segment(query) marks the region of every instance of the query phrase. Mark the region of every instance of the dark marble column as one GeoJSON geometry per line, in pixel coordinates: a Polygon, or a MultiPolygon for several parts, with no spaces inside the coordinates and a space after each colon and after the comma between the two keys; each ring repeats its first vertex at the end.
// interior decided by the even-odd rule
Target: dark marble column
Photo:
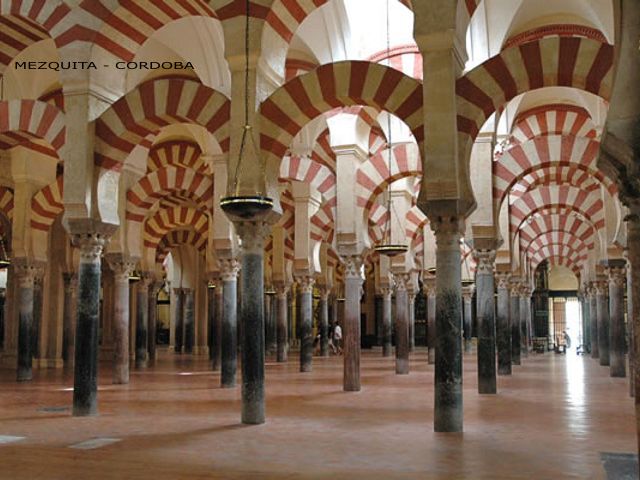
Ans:
{"type": "Polygon", "coordinates": [[[520,320],[520,341],[521,357],[528,357],[527,336],[527,315],[529,304],[528,299],[530,298],[528,294],[528,287],[522,285],[520,289],[520,304],[519,308],[520,320]]]}
{"type": "Polygon", "coordinates": [[[388,357],[392,355],[392,333],[393,329],[392,322],[392,306],[391,302],[392,298],[392,287],[386,286],[381,288],[383,300],[382,319],[382,334],[383,356],[388,357]]]}
{"type": "Polygon", "coordinates": [[[156,358],[157,328],[157,299],[159,292],[162,287],[162,282],[155,281],[150,284],[148,291],[149,291],[148,312],[148,356],[149,362],[155,362],[156,358]]]}
{"type": "Polygon", "coordinates": [[[512,342],[511,338],[512,332],[510,313],[510,295],[509,284],[510,274],[501,272],[496,274],[498,284],[497,289],[498,298],[497,301],[497,320],[496,331],[498,358],[498,375],[512,375],[512,342]]]}
{"type": "Polygon", "coordinates": [[[97,378],[98,356],[98,335],[101,279],[101,255],[108,237],[99,233],[74,234],[74,243],[79,246],[80,256],[78,275],[78,299],[76,329],[76,343],[74,371],[73,416],[97,415],[97,378]]]}
{"type": "Polygon", "coordinates": [[[590,317],[591,321],[590,327],[591,339],[591,357],[595,359],[599,358],[598,322],[597,303],[595,283],[592,281],[588,283],[587,295],[588,293],[590,317]]]}
{"type": "Polygon", "coordinates": [[[425,294],[427,297],[427,334],[428,356],[428,364],[435,364],[436,340],[437,337],[436,332],[436,277],[432,276],[426,278],[424,284],[425,294]]]}
{"type": "Polygon", "coordinates": [[[221,300],[221,296],[222,288],[220,280],[216,277],[210,281],[207,290],[208,299],[207,306],[209,341],[209,358],[214,372],[220,370],[221,356],[221,317],[218,304],[221,300]]]}
{"type": "Polygon", "coordinates": [[[174,353],[182,353],[184,338],[184,290],[181,288],[174,288],[175,305],[174,314],[174,329],[175,333],[174,340],[174,353]]]}
{"type": "Polygon", "coordinates": [[[17,373],[17,381],[28,381],[32,379],[32,351],[33,343],[31,338],[33,333],[32,325],[33,319],[34,295],[34,288],[35,278],[40,274],[39,269],[28,259],[21,258],[14,260],[14,270],[18,283],[18,330],[17,373]]]}
{"type": "Polygon", "coordinates": [[[468,286],[463,286],[462,290],[463,304],[463,327],[464,349],[464,353],[471,353],[472,347],[472,302],[474,290],[473,284],[468,286]]]}
{"type": "Polygon", "coordinates": [[[607,298],[608,288],[608,282],[603,279],[599,279],[598,281],[594,282],[596,290],[596,299],[598,323],[598,340],[599,362],[601,366],[610,366],[609,335],[609,303],[607,298]]]}
{"type": "Polygon", "coordinates": [[[640,355],[636,354],[640,351],[640,308],[637,307],[640,303],[640,270],[640,216],[635,210],[627,218],[627,223],[628,267],[630,270],[630,281],[628,285],[628,296],[632,296],[632,308],[628,317],[628,321],[633,324],[633,337],[629,340],[634,343],[633,348],[634,353],[633,358],[634,363],[633,370],[634,374],[631,380],[635,385],[634,391],[636,394],[634,399],[636,415],[636,428],[639,434],[640,432],[640,395],[637,394],[640,388],[640,355]]]}
{"type": "Polygon", "coordinates": [[[75,352],[75,304],[77,301],[77,275],[72,272],[67,272],[63,273],[64,291],[63,316],[63,332],[62,355],[65,369],[72,368],[75,352]]]}
{"type": "Polygon", "coordinates": [[[33,298],[33,318],[31,332],[31,354],[34,359],[38,359],[41,357],[40,350],[40,339],[42,327],[43,278],[44,270],[41,268],[34,279],[33,298]]]}
{"type": "Polygon", "coordinates": [[[492,249],[477,249],[474,253],[477,262],[476,279],[477,301],[478,349],[477,359],[478,363],[478,393],[483,394],[497,394],[496,361],[496,344],[495,305],[494,267],[496,251],[492,249]]]}
{"type": "Polygon", "coordinates": [[[136,313],[135,336],[135,364],[136,368],[146,368],[148,365],[148,326],[149,320],[148,316],[149,310],[149,287],[152,282],[151,278],[148,273],[143,273],[140,280],[137,285],[136,296],[136,313]]]}
{"type": "MultiPolygon", "coordinates": [[[[235,259],[219,259],[221,273],[223,297],[222,302],[223,305],[222,310],[223,312],[221,330],[221,386],[224,388],[231,388],[236,386],[237,359],[237,349],[238,351],[237,338],[238,333],[237,326],[237,279],[239,271],[239,262],[235,259]]],[[[262,292],[259,297],[262,298],[262,292]]]]}
{"type": "Polygon", "coordinates": [[[329,353],[328,331],[329,333],[328,310],[329,289],[325,287],[321,289],[320,293],[319,308],[319,319],[320,341],[320,355],[323,357],[328,357],[330,352],[329,353]]]}
{"type": "Polygon", "coordinates": [[[580,295],[582,309],[583,331],[583,344],[586,351],[590,351],[591,347],[591,333],[590,306],[590,302],[586,284],[585,284],[581,290],[580,295]]]}
{"type": "Polygon", "coordinates": [[[625,260],[609,260],[607,269],[609,290],[609,305],[610,327],[609,335],[610,355],[610,377],[626,377],[626,364],[625,349],[626,347],[624,315],[624,292],[626,276],[625,265],[625,260]]]}
{"type": "Polygon", "coordinates": [[[303,276],[296,276],[299,308],[300,315],[299,319],[300,339],[300,372],[311,372],[312,368],[313,348],[313,308],[312,300],[313,286],[315,282],[314,277],[302,275],[303,276]]]}
{"type": "Polygon", "coordinates": [[[435,432],[462,432],[463,426],[462,356],[461,267],[460,240],[464,231],[464,222],[456,217],[437,217],[431,221],[436,240],[436,336],[434,426],[435,432]]]}
{"type": "Polygon", "coordinates": [[[627,314],[628,344],[628,354],[629,376],[630,380],[629,385],[629,392],[631,397],[635,397],[636,392],[635,373],[635,344],[634,340],[635,336],[634,313],[633,296],[632,292],[634,287],[633,284],[633,276],[631,264],[628,260],[628,250],[625,250],[625,256],[627,259],[626,269],[627,285],[627,314]]]}
{"type": "Polygon", "coordinates": [[[363,280],[361,268],[362,266],[362,258],[357,255],[344,257],[344,274],[345,292],[344,319],[342,327],[343,335],[344,368],[343,387],[344,391],[360,391],[361,387],[360,380],[360,352],[361,336],[360,313],[361,292],[363,280]]]}
{"type": "Polygon", "coordinates": [[[512,365],[520,365],[521,363],[520,314],[520,281],[512,278],[510,285],[510,307],[511,329],[511,342],[512,356],[511,354],[512,365]]]}
{"type": "Polygon", "coordinates": [[[277,318],[276,322],[277,326],[277,362],[287,362],[288,358],[288,333],[289,329],[288,324],[288,316],[289,310],[288,297],[289,287],[284,284],[276,284],[275,289],[276,289],[277,307],[277,318]]]}
{"type": "Polygon", "coordinates": [[[183,311],[184,315],[183,319],[184,329],[184,353],[188,354],[192,354],[194,345],[195,335],[195,315],[194,300],[195,294],[193,288],[184,289],[184,304],[183,311]]]}
{"type": "Polygon", "coordinates": [[[277,300],[272,289],[269,292],[265,294],[265,347],[267,355],[273,355],[277,353],[277,320],[276,308],[275,308],[277,300]]]}
{"type": "Polygon", "coordinates": [[[393,276],[396,286],[395,299],[395,328],[396,350],[395,370],[397,374],[409,374],[409,324],[408,297],[407,286],[410,281],[410,275],[407,273],[394,273],[393,276]]]}
{"type": "Polygon", "coordinates": [[[416,296],[411,284],[409,284],[407,292],[408,292],[408,309],[409,349],[410,352],[415,349],[415,300],[416,296]]]}
{"type": "Polygon", "coordinates": [[[242,326],[242,408],[241,419],[243,424],[261,424],[265,422],[265,353],[264,324],[264,265],[264,241],[270,231],[270,226],[263,222],[244,221],[234,223],[236,231],[241,240],[241,291],[242,289],[240,312],[242,326]]]}
{"type": "Polygon", "coordinates": [[[135,261],[121,254],[107,254],[106,259],[114,275],[113,306],[113,318],[112,322],[113,342],[113,373],[112,382],[115,384],[124,384],[129,383],[129,341],[130,309],[130,295],[129,278],[131,273],[135,267],[135,261]]]}

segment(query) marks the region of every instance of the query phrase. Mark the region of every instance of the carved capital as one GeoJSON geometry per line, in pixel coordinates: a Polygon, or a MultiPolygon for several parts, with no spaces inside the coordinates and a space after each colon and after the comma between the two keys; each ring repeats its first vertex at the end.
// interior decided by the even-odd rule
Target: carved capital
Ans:
{"type": "Polygon", "coordinates": [[[385,287],[380,287],[380,291],[382,296],[385,297],[391,297],[393,291],[392,287],[388,286],[383,286],[385,287]]]}
{"type": "Polygon", "coordinates": [[[274,283],[274,288],[276,292],[276,297],[280,300],[286,300],[289,290],[289,285],[288,285],[284,283],[274,283]]]}
{"type": "Polygon", "coordinates": [[[19,288],[28,288],[33,289],[37,278],[41,278],[44,272],[44,268],[43,264],[24,258],[18,258],[13,260],[13,270],[18,280],[19,288]]]}
{"type": "Polygon", "coordinates": [[[511,279],[509,283],[510,295],[510,296],[515,297],[520,295],[520,290],[522,286],[520,280],[516,279],[511,279]]]}
{"type": "Polygon", "coordinates": [[[351,255],[343,257],[344,265],[344,274],[345,278],[357,278],[362,280],[362,270],[363,260],[360,255],[351,255]]]}
{"type": "Polygon", "coordinates": [[[474,285],[470,285],[462,287],[462,296],[464,301],[467,302],[471,302],[474,293],[475,287],[474,285]]]}
{"type": "Polygon", "coordinates": [[[78,247],[80,252],[80,263],[100,263],[101,256],[105,246],[108,242],[110,237],[101,233],[93,232],[77,234],[72,235],[72,243],[78,247]]]}
{"type": "Polygon", "coordinates": [[[134,271],[136,264],[136,260],[123,254],[115,253],[113,254],[107,254],[105,258],[110,268],[114,274],[114,279],[116,283],[128,283],[130,275],[134,271]]]}
{"type": "Polygon", "coordinates": [[[500,289],[509,289],[510,275],[510,273],[502,272],[498,272],[495,274],[495,278],[497,282],[497,288],[500,289]]]}
{"type": "Polygon", "coordinates": [[[236,281],[240,270],[240,265],[237,259],[233,258],[228,258],[226,259],[218,259],[220,270],[220,277],[224,283],[225,282],[236,281]]]}
{"type": "Polygon", "coordinates": [[[624,287],[626,279],[626,267],[610,267],[606,269],[606,273],[608,276],[608,280],[609,284],[615,286],[620,287],[624,287]]]}
{"type": "Polygon", "coordinates": [[[241,241],[241,248],[243,253],[249,253],[262,255],[264,250],[264,244],[265,240],[269,235],[271,231],[271,225],[265,222],[245,221],[240,222],[234,222],[235,230],[241,241]]]}
{"type": "Polygon", "coordinates": [[[496,256],[496,250],[483,250],[474,250],[473,254],[475,259],[477,263],[477,268],[476,273],[483,275],[492,275],[493,273],[496,256]]]}
{"type": "Polygon", "coordinates": [[[393,276],[396,288],[396,291],[407,291],[411,279],[410,274],[406,273],[394,273],[393,276]]]}
{"type": "Polygon", "coordinates": [[[300,293],[309,294],[313,292],[313,288],[315,283],[315,278],[311,276],[302,275],[296,277],[296,282],[298,286],[300,293]]]}
{"type": "Polygon", "coordinates": [[[592,282],[595,290],[596,295],[607,295],[608,291],[608,281],[603,279],[592,282]]]}
{"type": "Polygon", "coordinates": [[[424,280],[423,287],[425,294],[428,297],[435,297],[436,293],[436,277],[432,276],[432,277],[427,278],[424,280]]]}

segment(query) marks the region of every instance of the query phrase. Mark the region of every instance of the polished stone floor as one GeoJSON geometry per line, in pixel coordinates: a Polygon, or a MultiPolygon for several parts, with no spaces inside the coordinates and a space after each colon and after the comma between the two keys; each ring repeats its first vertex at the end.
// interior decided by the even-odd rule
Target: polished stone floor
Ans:
{"type": "Polygon", "coordinates": [[[419,350],[412,355],[410,376],[395,376],[393,358],[383,359],[377,350],[362,353],[362,392],[342,393],[342,357],[314,358],[313,373],[299,373],[295,357],[286,365],[267,362],[267,424],[260,426],[239,425],[240,389],[220,390],[218,374],[209,373],[207,362],[162,352],[155,366],[143,371],[133,371],[129,386],[111,386],[108,368],[101,369],[98,416],[89,418],[70,417],[71,375],[49,370],[35,371],[33,383],[15,384],[13,371],[0,372],[0,479],[246,479],[250,478],[379,479],[606,479],[600,452],[636,453],[633,406],[625,379],[614,379],[593,359],[575,356],[529,355],[510,378],[500,377],[498,396],[477,395],[475,355],[464,356],[465,434],[433,434],[433,366],[426,365],[426,352],[419,350]]]}

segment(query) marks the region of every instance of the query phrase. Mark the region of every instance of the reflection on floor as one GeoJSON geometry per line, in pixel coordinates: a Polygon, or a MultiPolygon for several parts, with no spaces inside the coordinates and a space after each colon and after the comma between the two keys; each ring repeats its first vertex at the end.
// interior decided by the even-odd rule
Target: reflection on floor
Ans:
{"type": "Polygon", "coordinates": [[[133,370],[130,385],[111,385],[107,367],[100,371],[99,417],[72,418],[67,408],[71,401],[71,374],[36,369],[33,383],[15,384],[13,371],[0,373],[0,479],[186,479],[197,478],[458,479],[607,478],[599,452],[636,453],[634,410],[625,379],[611,379],[607,369],[590,358],[572,355],[529,355],[510,377],[499,377],[499,395],[477,395],[475,355],[465,356],[465,434],[436,434],[432,432],[433,402],[433,366],[428,366],[423,349],[412,355],[410,376],[395,376],[393,358],[383,359],[376,350],[362,354],[363,392],[342,393],[342,357],[314,358],[313,373],[299,373],[295,357],[286,365],[267,362],[268,423],[261,426],[240,426],[240,389],[220,390],[218,374],[208,372],[208,361],[163,353],[154,367],[140,371],[133,370]],[[68,448],[89,441],[87,449],[68,448]]]}

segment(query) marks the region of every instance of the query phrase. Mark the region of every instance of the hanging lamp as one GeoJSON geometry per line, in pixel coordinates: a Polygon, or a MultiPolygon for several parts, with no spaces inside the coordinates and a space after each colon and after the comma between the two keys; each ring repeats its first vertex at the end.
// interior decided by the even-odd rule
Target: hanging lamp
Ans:
{"type": "MultiPolygon", "coordinates": [[[[391,257],[406,253],[409,245],[391,242],[391,220],[394,209],[393,208],[391,190],[391,182],[388,183],[387,190],[387,210],[388,214],[387,218],[385,231],[381,242],[373,248],[379,254],[391,257]]],[[[392,138],[391,115],[389,112],[387,116],[388,142],[387,148],[388,154],[388,167],[389,173],[391,173],[392,157],[392,138]]],[[[386,19],[387,35],[386,39],[387,45],[387,65],[390,66],[390,58],[391,54],[390,49],[390,19],[389,0],[386,0],[386,19]]]]}
{"type": "Polygon", "coordinates": [[[0,235],[0,269],[5,269],[7,268],[11,265],[11,261],[8,255],[5,245],[5,240],[3,235],[0,235]]]}
{"type": "Polygon", "coordinates": [[[257,220],[267,215],[273,209],[274,201],[263,193],[258,191],[253,195],[240,195],[239,186],[239,177],[243,161],[249,149],[253,149],[253,157],[259,164],[264,174],[264,166],[260,157],[249,120],[249,46],[250,36],[249,32],[250,10],[250,1],[246,0],[245,5],[246,11],[245,32],[245,106],[245,115],[242,136],[233,184],[233,194],[220,199],[220,208],[233,220],[257,220]]]}

